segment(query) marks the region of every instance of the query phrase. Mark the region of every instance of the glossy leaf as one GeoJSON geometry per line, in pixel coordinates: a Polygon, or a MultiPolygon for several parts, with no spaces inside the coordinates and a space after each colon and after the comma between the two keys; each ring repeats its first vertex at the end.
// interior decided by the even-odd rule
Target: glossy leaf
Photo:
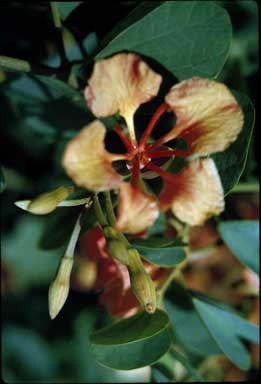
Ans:
{"type": "Polygon", "coordinates": [[[247,96],[238,92],[233,91],[233,93],[241,107],[243,111],[244,115],[244,123],[243,128],[238,137],[238,139],[223,152],[218,153],[211,156],[214,160],[218,169],[221,179],[223,187],[225,194],[228,194],[235,185],[237,184],[244,169],[246,162],[254,124],[255,118],[255,111],[253,106],[251,102],[247,96]]]}
{"type": "Polygon", "coordinates": [[[231,312],[226,311],[218,307],[193,297],[193,302],[202,320],[220,348],[233,363],[241,369],[245,370],[249,369],[251,363],[249,353],[240,340],[240,337],[257,343],[259,339],[259,328],[255,325],[250,323],[231,312]]]}
{"type": "Polygon", "coordinates": [[[170,318],[171,323],[173,327],[174,334],[178,341],[187,352],[196,356],[205,357],[213,355],[218,355],[222,353],[208,331],[198,314],[194,306],[190,295],[183,287],[173,282],[170,292],[171,301],[166,298],[165,303],[166,309],[170,318]]]}
{"type": "Polygon", "coordinates": [[[183,2],[175,1],[173,2],[165,2],[146,14],[139,17],[130,17],[120,25],[119,29],[115,28],[114,33],[110,33],[110,40],[106,39],[107,45],[96,55],[96,59],[100,59],[108,56],[123,50],[133,51],[143,55],[148,56],[156,60],[176,76],[179,80],[191,77],[196,75],[210,78],[216,76],[223,66],[227,56],[232,35],[231,25],[229,17],[226,11],[211,1],[189,1],[183,2]]]}
{"type": "Polygon", "coordinates": [[[108,326],[103,329],[92,334],[90,338],[90,351],[97,361],[101,364],[116,369],[127,370],[145,366],[151,364],[159,359],[168,349],[170,345],[170,341],[168,331],[169,320],[167,315],[162,311],[158,310],[152,315],[145,313],[140,313],[132,317],[117,322],[108,326]]]}
{"type": "Polygon", "coordinates": [[[226,244],[237,258],[244,264],[258,274],[259,272],[259,225],[258,221],[233,221],[221,222],[218,227],[219,232],[222,238],[226,244]]]}
{"type": "Polygon", "coordinates": [[[82,3],[81,1],[67,2],[62,2],[58,1],[57,4],[60,14],[63,20],[65,20],[71,13],[73,11],[82,3]]]}
{"type": "Polygon", "coordinates": [[[136,239],[131,242],[134,247],[140,252],[142,256],[152,263],[160,266],[171,267],[183,261],[186,257],[186,244],[171,238],[162,238],[153,237],[146,239],[136,239]]]}

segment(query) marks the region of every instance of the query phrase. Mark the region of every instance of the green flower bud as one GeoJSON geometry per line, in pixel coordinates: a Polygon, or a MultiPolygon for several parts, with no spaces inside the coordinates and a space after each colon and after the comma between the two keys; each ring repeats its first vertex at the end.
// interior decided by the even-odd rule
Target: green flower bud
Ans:
{"type": "Polygon", "coordinates": [[[134,249],[129,249],[129,264],[128,268],[130,276],[131,286],[133,292],[141,304],[147,312],[151,314],[155,312],[157,304],[156,293],[154,285],[152,280],[150,276],[146,271],[142,263],[139,253],[134,249]]]}
{"type": "Polygon", "coordinates": [[[127,250],[123,242],[117,239],[107,240],[107,247],[109,252],[112,257],[120,262],[125,265],[128,265],[129,263],[129,255],[127,250]]]}
{"type": "Polygon", "coordinates": [[[64,186],[56,189],[50,192],[44,193],[40,195],[31,201],[26,208],[26,210],[30,212],[30,213],[42,215],[43,214],[47,214],[53,211],[61,201],[65,200],[73,191],[75,187],[64,187],[64,186]]]}
{"type": "Polygon", "coordinates": [[[51,319],[54,319],[58,314],[64,305],[69,293],[70,285],[70,277],[73,264],[73,259],[66,256],[62,258],[56,278],[50,286],[49,291],[49,312],[51,319]]]}

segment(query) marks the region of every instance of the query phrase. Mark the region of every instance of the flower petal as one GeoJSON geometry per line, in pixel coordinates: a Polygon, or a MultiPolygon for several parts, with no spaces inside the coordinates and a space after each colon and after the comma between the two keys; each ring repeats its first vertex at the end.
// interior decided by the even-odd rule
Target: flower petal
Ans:
{"type": "Polygon", "coordinates": [[[139,105],[148,101],[152,98],[157,95],[162,78],[159,74],[155,73],[137,54],[131,54],[121,53],[110,58],[99,61],[95,64],[93,73],[85,90],[85,97],[89,107],[96,117],[102,117],[110,116],[119,112],[124,117],[132,117],[139,105]]]}
{"type": "Polygon", "coordinates": [[[100,191],[117,188],[121,181],[120,175],[118,175],[111,165],[112,161],[119,159],[120,155],[112,154],[106,151],[104,143],[105,133],[106,131],[104,126],[100,121],[96,120],[81,130],[80,133],[69,142],[65,150],[63,157],[63,166],[68,174],[78,186],[84,187],[91,190],[100,191]]]}
{"type": "Polygon", "coordinates": [[[206,155],[225,150],[231,143],[235,141],[243,126],[243,113],[238,103],[227,87],[223,84],[211,80],[195,77],[184,81],[172,87],[164,99],[171,107],[177,118],[176,126],[164,137],[164,143],[179,136],[183,138],[187,141],[191,154],[196,153],[202,155],[206,155]]]}
{"type": "Polygon", "coordinates": [[[129,183],[122,182],[120,186],[120,190],[118,210],[118,216],[116,225],[116,229],[127,233],[134,234],[139,233],[145,230],[152,225],[158,216],[159,212],[156,202],[153,197],[145,193],[134,187],[129,183]]]}
{"type": "Polygon", "coordinates": [[[173,182],[171,183],[167,181],[159,197],[160,205],[163,210],[170,207],[175,216],[182,221],[190,225],[201,225],[210,217],[221,213],[224,208],[224,198],[222,185],[214,162],[212,159],[192,160],[178,175],[173,176],[173,182]]]}

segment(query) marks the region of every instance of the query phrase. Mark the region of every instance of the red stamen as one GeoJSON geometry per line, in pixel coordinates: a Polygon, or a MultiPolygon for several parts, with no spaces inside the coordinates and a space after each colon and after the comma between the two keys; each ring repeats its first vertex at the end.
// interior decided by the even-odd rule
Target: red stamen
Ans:
{"type": "Polygon", "coordinates": [[[148,150],[146,153],[148,157],[153,158],[169,157],[173,155],[177,155],[176,156],[185,158],[186,157],[189,155],[189,152],[176,149],[172,150],[166,150],[151,152],[148,150]]]}
{"type": "Polygon", "coordinates": [[[132,170],[131,168],[132,175],[131,182],[132,186],[137,187],[139,181],[140,167],[138,156],[137,158],[136,156],[132,162],[132,170]]]}
{"type": "Polygon", "coordinates": [[[173,184],[177,182],[177,180],[175,176],[167,172],[158,166],[157,166],[151,162],[146,165],[147,168],[157,173],[165,180],[173,184]]]}
{"type": "Polygon", "coordinates": [[[116,132],[125,146],[128,152],[131,152],[133,150],[133,146],[131,141],[129,139],[124,133],[122,128],[118,125],[114,127],[115,132],[116,132]]]}
{"type": "Polygon", "coordinates": [[[165,135],[161,137],[152,144],[149,149],[152,150],[158,147],[163,143],[164,143],[165,135]]]}
{"type": "Polygon", "coordinates": [[[164,112],[168,109],[169,109],[169,105],[165,103],[164,103],[160,105],[152,117],[141,139],[140,144],[140,148],[144,149],[146,143],[151,133],[157,122],[164,112]]]}

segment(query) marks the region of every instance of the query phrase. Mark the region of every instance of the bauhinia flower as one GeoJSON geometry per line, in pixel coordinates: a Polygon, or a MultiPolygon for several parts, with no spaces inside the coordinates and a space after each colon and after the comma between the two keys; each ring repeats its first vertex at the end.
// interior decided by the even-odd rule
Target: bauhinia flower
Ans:
{"type": "Polygon", "coordinates": [[[154,113],[139,142],[137,141],[134,123],[134,114],[142,103],[146,103],[158,94],[162,79],[161,75],[153,71],[136,53],[122,53],[100,61],[95,64],[93,73],[85,90],[85,95],[88,106],[97,118],[112,116],[118,113],[124,118],[128,131],[127,135],[120,125],[113,127],[126,147],[126,153],[121,154],[110,153],[105,147],[106,128],[100,120],[96,120],[89,124],[74,138],[68,143],[63,158],[64,169],[77,185],[96,192],[115,189],[119,192],[119,200],[117,216],[116,229],[131,234],[139,233],[151,226],[157,217],[160,210],[165,211],[169,208],[179,220],[190,225],[201,225],[211,216],[220,214],[224,208],[224,193],[217,169],[213,160],[207,156],[217,152],[224,151],[237,137],[243,126],[243,112],[234,97],[225,85],[212,80],[196,77],[184,81],[171,87],[165,98],[165,102],[154,113]],[[149,141],[153,129],[160,118],[167,111],[172,111],[176,118],[175,127],[154,142],[149,141]],[[151,171],[162,178],[164,185],[158,197],[148,193],[142,178],[144,170],[151,171]],[[186,158],[188,164],[177,174],[172,174],[156,164],[155,159],[173,158],[173,156],[186,158]],[[131,174],[130,182],[126,182],[114,166],[114,161],[124,160],[131,174]],[[184,151],[166,146],[168,142],[177,138],[184,139],[188,147],[184,151]]]}

